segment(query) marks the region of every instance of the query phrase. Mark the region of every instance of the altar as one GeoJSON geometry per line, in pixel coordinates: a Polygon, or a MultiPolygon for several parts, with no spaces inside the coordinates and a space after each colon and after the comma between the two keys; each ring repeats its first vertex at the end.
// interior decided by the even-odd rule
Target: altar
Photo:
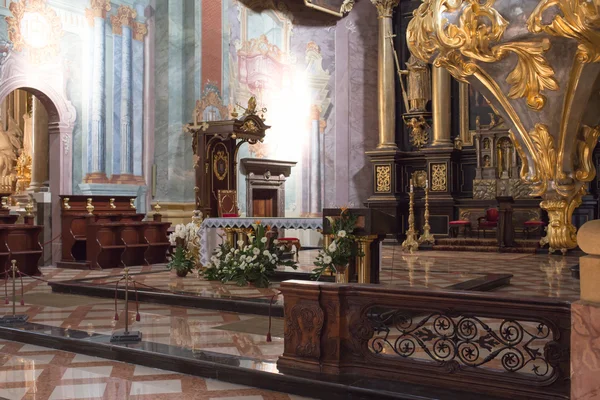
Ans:
{"type": "MultiPolygon", "coordinates": [[[[208,265],[211,254],[217,246],[217,243],[210,240],[208,233],[209,229],[215,229],[250,228],[253,224],[257,222],[257,218],[252,217],[246,218],[208,218],[203,221],[198,232],[200,239],[200,261],[203,266],[208,265]]],[[[261,218],[260,221],[263,225],[273,228],[284,229],[323,230],[323,218],[261,218]]]]}

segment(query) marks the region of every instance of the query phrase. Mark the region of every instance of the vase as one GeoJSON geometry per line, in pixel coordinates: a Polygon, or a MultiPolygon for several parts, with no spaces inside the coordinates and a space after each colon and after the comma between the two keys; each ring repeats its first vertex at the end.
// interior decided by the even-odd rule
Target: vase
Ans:
{"type": "Polygon", "coordinates": [[[182,278],[187,276],[188,272],[187,270],[177,270],[176,273],[178,277],[182,277],[182,278]]]}
{"type": "Polygon", "coordinates": [[[347,270],[348,266],[346,265],[336,265],[335,268],[336,272],[335,277],[335,282],[338,283],[348,283],[347,270]]]}

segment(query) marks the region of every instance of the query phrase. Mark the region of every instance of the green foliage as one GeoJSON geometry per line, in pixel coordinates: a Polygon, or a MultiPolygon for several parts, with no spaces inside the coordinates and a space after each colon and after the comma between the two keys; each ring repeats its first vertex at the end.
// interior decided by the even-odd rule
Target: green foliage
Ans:
{"type": "Polygon", "coordinates": [[[270,283],[269,277],[273,275],[275,270],[279,266],[287,266],[297,269],[296,263],[291,260],[281,260],[284,249],[276,240],[271,241],[267,238],[265,226],[259,223],[253,225],[255,236],[249,235],[249,243],[247,244],[240,240],[235,247],[225,242],[218,246],[211,258],[211,264],[202,273],[207,280],[219,280],[224,283],[234,282],[241,287],[251,283],[258,287],[268,287],[270,283]]]}
{"type": "Polygon", "coordinates": [[[178,245],[175,250],[170,260],[167,264],[167,269],[171,270],[191,272],[194,267],[194,262],[193,258],[189,252],[182,247],[183,246],[178,245]]]}
{"type": "Polygon", "coordinates": [[[358,216],[351,214],[347,209],[343,208],[338,218],[327,217],[331,225],[332,234],[334,239],[326,249],[321,250],[314,263],[316,267],[312,273],[313,278],[318,280],[325,271],[336,272],[336,266],[347,266],[353,258],[363,254],[358,252],[356,244],[356,238],[353,234],[356,227],[358,216]]]}

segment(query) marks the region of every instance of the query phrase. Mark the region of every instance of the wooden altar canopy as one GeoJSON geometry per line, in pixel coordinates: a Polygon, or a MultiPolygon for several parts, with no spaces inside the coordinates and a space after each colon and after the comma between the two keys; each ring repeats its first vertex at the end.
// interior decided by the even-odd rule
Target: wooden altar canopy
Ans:
{"type": "Polygon", "coordinates": [[[185,126],[184,130],[192,134],[193,138],[194,165],[196,177],[195,195],[196,209],[202,211],[205,217],[214,217],[218,215],[218,190],[237,190],[237,152],[243,143],[255,144],[263,140],[266,130],[270,128],[256,113],[256,106],[255,101],[252,97],[243,116],[231,120],[211,121],[203,121],[202,111],[197,106],[194,123],[185,126]]]}

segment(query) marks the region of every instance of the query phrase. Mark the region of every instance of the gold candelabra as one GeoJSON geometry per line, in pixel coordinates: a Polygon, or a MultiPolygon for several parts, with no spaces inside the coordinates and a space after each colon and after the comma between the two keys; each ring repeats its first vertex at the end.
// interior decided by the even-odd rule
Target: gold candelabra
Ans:
{"type": "Polygon", "coordinates": [[[416,238],[416,234],[414,224],[414,192],[413,179],[410,180],[409,205],[409,215],[408,219],[409,227],[406,233],[406,240],[402,244],[402,250],[408,251],[412,254],[414,250],[418,250],[419,244],[416,238]]]}
{"type": "Polygon", "coordinates": [[[435,240],[434,236],[430,233],[429,216],[429,210],[428,195],[429,189],[428,184],[428,180],[426,180],[425,187],[425,206],[424,217],[423,234],[419,237],[418,242],[421,244],[427,243],[432,245],[435,244],[435,240]]]}

